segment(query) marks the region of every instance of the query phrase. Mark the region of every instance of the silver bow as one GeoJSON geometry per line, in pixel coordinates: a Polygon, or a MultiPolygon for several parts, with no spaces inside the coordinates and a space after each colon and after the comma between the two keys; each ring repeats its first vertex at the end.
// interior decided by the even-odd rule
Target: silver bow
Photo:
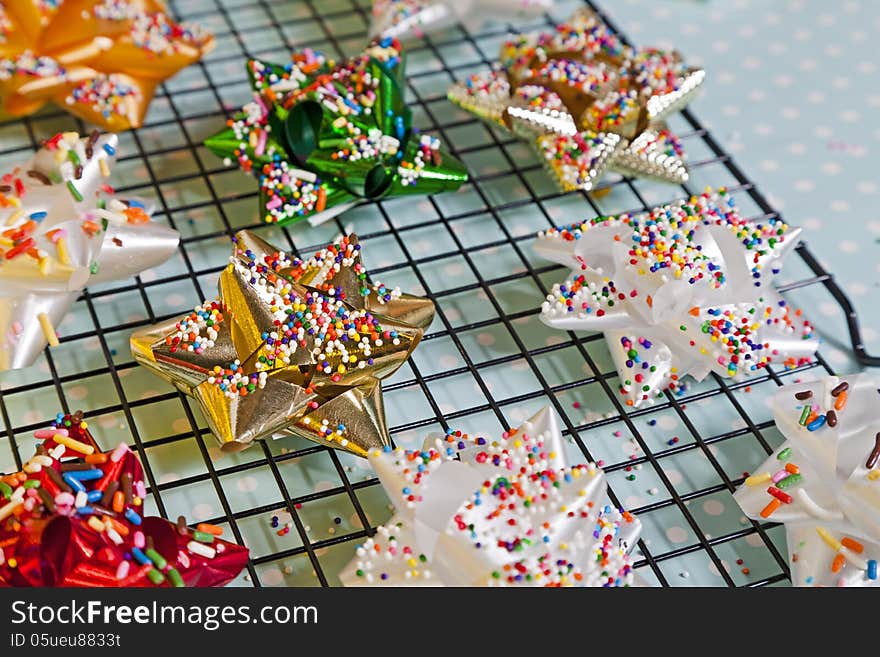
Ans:
{"type": "Polygon", "coordinates": [[[498,441],[452,433],[433,441],[427,440],[423,450],[375,450],[367,456],[396,508],[396,516],[356,550],[358,554],[340,576],[347,586],[507,586],[511,585],[624,586],[640,583],[633,573],[629,554],[642,528],[638,520],[607,505],[605,476],[593,464],[566,467],[562,437],[554,414],[547,407],[498,441]]]}
{"type": "Polygon", "coordinates": [[[827,377],[817,381],[792,384],[779,389],[771,401],[776,426],[787,440],[750,476],[736,493],[735,498],[747,516],[756,520],[767,520],[785,523],[793,582],[796,586],[878,586],[877,563],[880,558],[880,418],[876,406],[880,398],[880,378],[866,374],[841,377],[827,377]]]}
{"type": "Polygon", "coordinates": [[[77,133],[62,133],[48,141],[28,162],[8,173],[0,202],[1,248],[5,255],[0,261],[0,371],[28,367],[46,345],[56,341],[55,329],[86,285],[126,278],[165,261],[178,246],[178,232],[149,222],[154,206],[137,198],[116,197],[108,183],[118,144],[116,135],[80,137],[77,133]]]}
{"type": "Polygon", "coordinates": [[[447,91],[450,101],[497,127],[507,129],[532,143],[544,165],[562,191],[592,190],[609,168],[625,175],[648,177],[682,185],[689,177],[681,140],[666,127],[665,119],[686,107],[700,90],[705,79],[705,70],[686,66],[678,53],[626,46],[592,11],[581,9],[553,32],[517,35],[503,44],[497,68],[456,83],[447,91]]]}

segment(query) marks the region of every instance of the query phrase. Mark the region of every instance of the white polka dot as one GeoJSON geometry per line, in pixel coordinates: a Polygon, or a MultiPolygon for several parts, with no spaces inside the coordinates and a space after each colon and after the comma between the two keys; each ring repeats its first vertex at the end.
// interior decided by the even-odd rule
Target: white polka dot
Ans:
{"type": "Polygon", "coordinates": [[[815,184],[812,180],[804,179],[799,179],[794,182],[794,187],[797,191],[802,193],[811,192],[815,188],[815,184]]]}
{"type": "Polygon", "coordinates": [[[745,541],[750,547],[757,548],[764,548],[765,546],[764,542],[760,535],[756,532],[746,536],[745,541]]]}
{"type": "Polygon", "coordinates": [[[153,389],[147,389],[140,394],[139,399],[144,400],[150,399],[161,394],[157,390],[153,389]]]}
{"type": "Polygon", "coordinates": [[[861,117],[860,113],[854,110],[846,110],[838,114],[843,121],[852,123],[860,121],[861,117]]]}
{"type": "Polygon", "coordinates": [[[458,357],[454,355],[449,354],[445,354],[438,359],[438,363],[442,368],[447,369],[451,369],[460,365],[461,363],[458,357]]]}
{"type": "Polygon", "coordinates": [[[703,511],[707,514],[713,516],[720,516],[724,512],[725,508],[724,504],[718,500],[712,499],[704,502],[703,507],[703,511]]]}
{"type": "Polygon", "coordinates": [[[816,136],[822,138],[828,138],[832,137],[834,133],[833,129],[827,126],[816,126],[813,131],[816,136]]]}
{"type": "Polygon", "coordinates": [[[492,333],[482,332],[478,334],[476,339],[478,344],[482,346],[491,346],[495,344],[496,340],[495,336],[492,333]]]}
{"type": "Polygon", "coordinates": [[[546,346],[551,346],[565,342],[565,338],[560,335],[556,334],[551,334],[544,341],[546,346]]]}
{"type": "Polygon", "coordinates": [[[443,309],[443,311],[447,319],[451,322],[456,322],[460,320],[462,316],[460,311],[456,308],[452,307],[448,307],[443,309]]]}
{"type": "Polygon", "coordinates": [[[749,100],[755,102],[759,102],[763,100],[767,96],[762,90],[756,89],[750,92],[748,96],[749,100]]]}
{"type": "Polygon", "coordinates": [[[185,296],[180,294],[174,293],[169,295],[165,299],[166,304],[170,307],[179,307],[183,306],[186,302],[185,296]]]}
{"type": "Polygon", "coordinates": [[[816,60],[808,58],[806,58],[799,63],[799,68],[804,71],[811,71],[815,69],[817,65],[816,60]]]}
{"type": "Polygon", "coordinates": [[[859,243],[854,241],[848,240],[844,240],[839,243],[838,248],[845,253],[854,253],[858,252],[860,248],[859,243]]]}
{"type": "Polygon", "coordinates": [[[820,91],[811,91],[807,96],[807,100],[812,104],[820,104],[825,102],[826,98],[825,94],[820,91]]]}
{"type": "Polygon", "coordinates": [[[835,162],[826,162],[821,167],[822,171],[828,175],[836,175],[840,173],[842,169],[842,167],[839,163],[835,162]]]}
{"type": "Polygon", "coordinates": [[[833,316],[837,314],[839,310],[839,306],[832,302],[824,302],[819,305],[819,309],[820,313],[824,316],[829,317],[833,316]]]}
{"type": "Polygon", "coordinates": [[[814,217],[806,219],[803,223],[804,227],[808,230],[812,231],[816,231],[822,228],[822,221],[814,217]]]}
{"type": "Polygon", "coordinates": [[[284,574],[277,568],[269,568],[260,573],[260,582],[266,586],[280,586],[284,581],[284,574]]]}
{"type": "Polygon", "coordinates": [[[684,480],[681,474],[678,470],[672,469],[665,469],[663,470],[669,481],[673,486],[679,485],[684,480]]]}
{"type": "MultiPolygon", "coordinates": [[[[708,566],[709,572],[718,577],[722,577],[716,566],[715,563],[710,561],[708,566]]],[[[729,569],[729,564],[725,561],[721,559],[721,564],[725,571],[729,572],[730,568],[729,569]]]]}
{"type": "Polygon", "coordinates": [[[88,388],[82,385],[78,385],[72,387],[67,390],[67,396],[72,400],[79,401],[86,398],[88,394],[88,388]]]}
{"type": "Polygon", "coordinates": [[[657,426],[662,430],[667,431],[671,431],[677,428],[679,425],[678,419],[673,415],[667,414],[662,416],[657,419],[657,426]]]}
{"type": "Polygon", "coordinates": [[[339,485],[329,480],[322,480],[314,483],[314,492],[318,493],[327,490],[329,490],[339,485]]]}
{"type": "Polygon", "coordinates": [[[782,109],[781,113],[784,118],[790,120],[794,120],[800,117],[800,110],[795,107],[787,107],[782,109]]]}
{"type": "Polygon", "coordinates": [[[850,82],[849,78],[843,77],[836,77],[832,79],[832,86],[838,89],[845,89],[850,86],[850,82]]]}
{"type": "Polygon", "coordinates": [[[858,282],[855,282],[846,284],[846,288],[849,293],[854,296],[858,297],[865,296],[868,291],[868,287],[864,283],[858,282]]]}
{"type": "Polygon", "coordinates": [[[803,143],[799,142],[791,142],[788,147],[789,152],[793,154],[798,155],[802,154],[806,152],[806,147],[803,143]]]}
{"type": "Polygon", "coordinates": [[[678,526],[668,527],[665,534],[669,542],[677,544],[684,543],[688,537],[688,532],[683,528],[678,526]]]}
{"type": "Polygon", "coordinates": [[[624,503],[624,507],[628,510],[632,510],[644,506],[645,502],[640,496],[632,495],[625,498],[624,503]]]}
{"type": "Polygon", "coordinates": [[[830,204],[831,210],[837,212],[848,212],[850,209],[850,204],[845,200],[833,200],[830,204]]]}
{"type": "Polygon", "coordinates": [[[873,181],[861,181],[857,183],[856,189],[861,193],[867,195],[877,193],[878,187],[877,183],[873,181]]]}
{"type": "Polygon", "coordinates": [[[743,67],[747,69],[753,70],[759,68],[761,65],[761,60],[753,56],[749,56],[743,59],[743,67]]]}
{"type": "Polygon", "coordinates": [[[181,417],[174,420],[171,425],[172,430],[176,433],[183,433],[187,432],[191,430],[190,424],[186,418],[181,417]]]}
{"type": "Polygon", "coordinates": [[[740,113],[740,107],[733,105],[725,105],[722,109],[723,113],[728,116],[738,116],[740,113]]]}
{"type": "Polygon", "coordinates": [[[258,487],[258,480],[252,476],[244,476],[237,479],[236,486],[239,492],[248,493],[255,491],[258,487]]]}
{"type": "Polygon", "coordinates": [[[790,76],[786,75],[780,75],[773,79],[775,84],[780,87],[786,88],[790,86],[794,83],[794,79],[790,76]]]}
{"type": "Polygon", "coordinates": [[[763,160],[760,164],[761,168],[766,171],[777,171],[780,167],[779,161],[773,160],[763,160]]]}
{"type": "Polygon", "coordinates": [[[874,329],[870,327],[864,327],[862,330],[862,336],[864,340],[868,342],[872,342],[876,341],[880,333],[874,329]]]}
{"type": "Polygon", "coordinates": [[[447,275],[455,277],[461,276],[464,272],[465,268],[463,264],[456,262],[444,265],[444,271],[447,275]]]}
{"type": "Polygon", "coordinates": [[[745,428],[747,425],[744,419],[740,418],[736,418],[731,421],[730,425],[732,430],[739,430],[745,428]]]}
{"type": "Polygon", "coordinates": [[[158,478],[158,484],[166,484],[174,482],[180,479],[180,475],[176,473],[172,472],[162,473],[158,478]]]}
{"type": "Polygon", "coordinates": [[[767,124],[763,123],[757,123],[754,127],[755,132],[760,135],[765,136],[771,135],[774,131],[773,127],[767,124]]]}
{"type": "Polygon", "coordinates": [[[210,518],[214,515],[214,509],[212,505],[205,503],[200,503],[193,506],[191,514],[196,520],[201,521],[210,518]]]}

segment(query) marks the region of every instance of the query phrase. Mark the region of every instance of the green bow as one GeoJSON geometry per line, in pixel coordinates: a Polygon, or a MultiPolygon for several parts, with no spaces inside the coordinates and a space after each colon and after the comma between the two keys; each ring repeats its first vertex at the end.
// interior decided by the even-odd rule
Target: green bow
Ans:
{"type": "Polygon", "coordinates": [[[364,53],[339,65],[312,51],[296,52],[287,67],[251,59],[247,66],[256,98],[230,120],[227,129],[205,141],[205,145],[218,156],[237,161],[242,168],[259,176],[264,220],[270,223],[288,223],[308,218],[313,222],[333,216],[356,201],[408,194],[427,194],[457,190],[468,178],[463,164],[441,149],[439,140],[412,129],[412,113],[405,103],[402,90],[404,66],[398,42],[387,39],[372,44],[364,53]]]}

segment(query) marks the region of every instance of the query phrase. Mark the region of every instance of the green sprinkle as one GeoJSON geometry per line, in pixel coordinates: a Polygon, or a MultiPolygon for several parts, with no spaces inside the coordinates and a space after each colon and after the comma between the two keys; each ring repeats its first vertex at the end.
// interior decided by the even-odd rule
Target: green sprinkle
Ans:
{"type": "Polygon", "coordinates": [[[792,474],[787,477],[776,483],[777,488],[784,490],[800,482],[802,478],[801,474],[792,474]]]}
{"type": "Polygon", "coordinates": [[[364,575],[364,571],[360,569],[356,570],[356,576],[361,577],[365,576],[364,575]]]}
{"type": "Polygon", "coordinates": [[[98,261],[95,261],[91,263],[90,268],[90,272],[92,275],[96,275],[100,269],[100,265],[98,261]]]}
{"type": "Polygon", "coordinates": [[[147,576],[153,584],[158,585],[162,584],[166,579],[162,572],[156,569],[157,568],[152,568],[147,572],[147,576]]]}
{"type": "Polygon", "coordinates": [[[73,197],[77,202],[83,201],[83,197],[72,181],[68,180],[66,184],[68,189],[73,197]]]}
{"type": "Polygon", "coordinates": [[[2,493],[3,497],[7,498],[7,499],[11,497],[13,490],[11,486],[4,482],[0,482],[0,493],[2,493]]]}
{"type": "Polygon", "coordinates": [[[181,575],[177,569],[172,567],[167,572],[168,579],[171,581],[172,586],[178,588],[182,588],[186,586],[184,581],[181,575]]]}
{"type": "Polygon", "coordinates": [[[149,548],[145,550],[145,555],[154,563],[155,567],[163,571],[167,565],[167,562],[164,557],[153,548],[149,548]]]}
{"type": "Polygon", "coordinates": [[[811,406],[808,404],[803,407],[803,409],[799,421],[800,426],[805,426],[811,411],[811,406]]]}
{"type": "Polygon", "coordinates": [[[193,540],[201,543],[212,544],[215,539],[214,535],[206,532],[197,531],[193,531],[192,536],[193,540]]]}
{"type": "Polygon", "coordinates": [[[791,449],[789,446],[778,453],[777,457],[778,460],[783,461],[787,460],[791,454],[791,449]]]}
{"type": "Polygon", "coordinates": [[[41,484],[40,480],[36,479],[28,479],[22,484],[25,489],[36,488],[40,488],[41,484]]]}

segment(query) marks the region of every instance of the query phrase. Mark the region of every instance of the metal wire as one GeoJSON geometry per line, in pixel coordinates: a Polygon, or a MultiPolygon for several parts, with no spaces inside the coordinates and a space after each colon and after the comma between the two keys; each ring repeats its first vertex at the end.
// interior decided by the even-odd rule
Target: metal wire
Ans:
{"type": "MultiPolygon", "coordinates": [[[[639,457],[603,464],[609,475],[641,465],[652,467],[666,489],[656,502],[631,510],[640,515],[675,507],[698,538],[688,546],[657,552],[641,540],[639,568],[649,569],[660,584],[671,584],[662,563],[703,551],[727,586],[737,585],[719,555],[720,547],[755,534],[770,552],[779,572],[748,583],[754,587],[782,582],[789,578],[787,560],[767,534],[773,523],[744,523],[709,537],[689,508],[691,501],[721,492],[733,492],[744,478],[730,478],[713,451],[727,442],[752,434],[767,455],[773,451],[764,434],[773,422],[753,422],[735,393],[742,388],[768,382],[783,383],[773,369],[742,384],[716,378],[710,387],[678,397],[671,395],[650,409],[626,410],[615,390],[616,371],[602,371],[596,360],[605,348],[600,335],[559,334],[564,340],[530,349],[514,328],[514,322],[537,315],[537,309],[507,313],[495,290],[499,285],[527,279],[546,295],[545,278],[565,275],[560,265],[534,265],[523,250],[533,235],[514,235],[502,216],[508,211],[529,206],[551,226],[556,224],[547,207],[562,194],[541,194],[530,182],[530,174],[541,169],[539,164],[520,165],[508,152],[517,140],[492,131],[489,143],[457,147],[448,132],[479,121],[436,109],[443,95],[423,95],[418,88],[419,78],[444,72],[451,80],[464,76],[463,70],[492,64],[485,55],[461,65],[448,63],[443,54],[451,46],[468,46],[480,54],[479,41],[504,35],[507,29],[472,34],[460,27],[442,38],[426,37],[410,52],[427,51],[442,67],[409,75],[408,103],[428,119],[421,128],[439,133],[456,156],[468,156],[486,149],[497,149],[509,170],[473,176],[472,187],[483,208],[449,214],[435,198],[428,199],[436,216],[398,226],[383,202],[375,204],[385,228],[358,234],[363,244],[381,238],[392,239],[402,256],[390,265],[371,269],[375,275],[404,269],[411,272],[437,306],[438,328],[425,336],[424,343],[448,338],[465,365],[423,375],[415,361],[408,364],[413,376],[384,385],[386,393],[416,386],[426,398],[431,416],[391,426],[391,436],[440,424],[444,429],[466,417],[490,411],[504,428],[510,426],[504,408],[536,399],[551,405],[561,419],[564,431],[586,460],[595,460],[584,437],[621,421],[641,449],[639,457]],[[667,458],[696,451],[706,458],[721,483],[680,494],[662,466],[667,458]],[[729,403],[744,426],[714,435],[701,435],[688,413],[687,405],[705,400],[729,403]],[[694,442],[654,450],[640,430],[638,421],[671,410],[694,438],[694,442]],[[495,398],[484,372],[520,360],[524,361],[539,387],[505,399],[495,398]],[[502,325],[513,339],[517,352],[481,360],[470,353],[462,335],[474,329],[502,325]],[[598,385],[613,409],[611,416],[581,421],[560,401],[560,394],[592,384],[598,385]],[[486,401],[444,413],[432,389],[469,372],[486,401]],[[589,376],[551,385],[539,364],[541,357],[572,348],[589,368],[589,376]],[[475,280],[470,284],[433,291],[423,269],[449,256],[460,256],[475,280]],[[464,294],[482,294],[497,317],[469,322],[453,322],[446,307],[451,298],[464,294]],[[428,227],[452,242],[452,250],[416,258],[409,249],[409,234],[428,227]],[[508,249],[522,266],[501,276],[486,278],[475,262],[491,248],[508,249]],[[466,246],[455,230],[458,223],[483,215],[502,238],[466,246]],[[492,203],[486,187],[510,174],[526,189],[528,198],[492,203]]],[[[293,557],[306,556],[320,585],[332,582],[319,556],[320,550],[345,543],[351,549],[370,532],[370,519],[358,495],[378,484],[375,478],[352,482],[336,453],[314,445],[279,454],[264,442],[247,453],[253,460],[216,468],[207,447],[211,440],[180,392],[163,392],[145,399],[128,399],[120,379],[135,363],[115,356],[94,303],[105,296],[136,293],[144,304],[146,318],[115,324],[110,331],[124,334],[179,314],[155,313],[152,299],[167,284],[190,280],[200,298],[212,298],[213,290],[203,289],[201,280],[220,271],[225,263],[199,270],[192,257],[212,239],[231,235],[243,226],[231,222],[225,206],[244,198],[256,203],[256,191],[234,196],[219,193],[212,178],[227,170],[211,158],[206,163],[189,127],[191,121],[209,119],[221,125],[226,116],[219,110],[184,114],[178,105],[189,94],[210,94],[219,107],[226,107],[225,93],[244,78],[218,79],[212,68],[226,61],[232,62],[266,53],[250,50],[232,8],[223,0],[214,0],[210,11],[187,12],[186,19],[219,19],[224,28],[216,36],[237,46],[198,65],[201,80],[191,88],[173,91],[165,84],[156,98],[168,105],[172,118],[155,121],[132,133],[137,151],[120,160],[142,162],[161,215],[175,228],[175,216],[205,209],[215,209],[223,230],[182,237],[179,251],[185,272],[84,292],[81,298],[93,327],[63,336],[62,343],[97,339],[106,365],[83,372],[59,375],[50,349],[45,352],[50,374],[45,380],[0,387],[0,439],[7,438],[17,466],[21,466],[20,440],[41,425],[12,422],[7,401],[11,396],[53,388],[66,412],[73,408],[63,386],[83,377],[108,375],[119,402],[87,411],[87,418],[113,413],[123,414],[145,469],[149,488],[159,514],[167,515],[163,495],[180,488],[210,482],[223,511],[209,522],[228,524],[236,541],[244,539],[241,523],[271,513],[288,512],[302,544],[253,558],[247,568],[252,585],[262,586],[258,566],[293,557]],[[349,500],[363,529],[313,541],[300,514],[301,505],[342,495],[349,500]],[[328,453],[342,485],[303,495],[292,495],[280,469],[285,463],[317,453],[328,453]],[[205,471],[165,483],[156,481],[147,450],[188,440],[195,436],[205,471]],[[234,512],[223,483],[234,475],[267,467],[281,494],[280,501],[234,512]],[[139,434],[133,412],[174,400],[181,405],[189,430],[147,441],[139,434]],[[177,152],[193,160],[196,170],[187,174],[165,175],[151,166],[151,158],[177,152]],[[209,199],[194,203],[173,203],[164,191],[192,180],[204,182],[209,199]],[[174,147],[148,149],[144,131],[177,125],[184,143],[174,147]]],[[[367,26],[368,10],[363,4],[324,13],[314,0],[300,0],[317,27],[313,41],[290,43],[274,2],[260,0],[254,4],[269,20],[268,28],[289,48],[328,44],[341,55],[347,43],[366,41],[364,27],[347,34],[333,30],[336,23],[355,14],[367,26]]],[[[723,166],[736,185],[732,189],[751,198],[766,218],[778,213],[694,115],[687,110],[682,114],[691,131],[682,138],[703,143],[711,156],[691,167],[723,166]]],[[[855,354],[865,364],[880,364],[880,359],[867,356],[861,342],[856,315],[847,297],[803,244],[796,252],[814,276],[789,284],[786,289],[823,285],[846,313],[855,354]]],[[[30,143],[0,151],[0,157],[20,155],[39,145],[38,124],[65,116],[56,109],[22,121],[30,143]]],[[[627,190],[638,203],[633,212],[650,209],[638,181],[625,178],[607,186],[627,190]]],[[[301,245],[310,233],[283,229],[290,249],[307,253],[323,245],[301,245]]],[[[821,356],[809,368],[832,370],[821,356]]],[[[593,196],[582,196],[596,214],[601,214],[593,196]]],[[[616,29],[595,2],[586,2],[616,29]]],[[[612,484],[612,502],[622,504],[612,484]]],[[[334,220],[342,233],[344,216],[334,220]]],[[[670,188],[669,199],[682,195],[670,188]]],[[[188,3],[172,3],[180,10],[188,3]]]]}

